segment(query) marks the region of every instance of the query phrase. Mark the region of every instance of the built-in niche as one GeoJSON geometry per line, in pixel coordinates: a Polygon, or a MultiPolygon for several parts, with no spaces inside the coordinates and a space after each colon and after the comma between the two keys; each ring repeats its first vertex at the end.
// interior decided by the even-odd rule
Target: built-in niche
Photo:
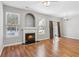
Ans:
{"type": "Polygon", "coordinates": [[[29,13],[25,15],[25,27],[35,27],[35,18],[33,14],[29,13]]]}

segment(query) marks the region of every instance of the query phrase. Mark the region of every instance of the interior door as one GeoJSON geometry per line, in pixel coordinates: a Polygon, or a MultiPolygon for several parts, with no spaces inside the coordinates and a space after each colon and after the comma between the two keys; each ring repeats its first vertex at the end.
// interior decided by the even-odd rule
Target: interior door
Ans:
{"type": "Polygon", "coordinates": [[[53,39],[53,21],[49,21],[49,25],[50,33],[50,39],[53,39]]]}

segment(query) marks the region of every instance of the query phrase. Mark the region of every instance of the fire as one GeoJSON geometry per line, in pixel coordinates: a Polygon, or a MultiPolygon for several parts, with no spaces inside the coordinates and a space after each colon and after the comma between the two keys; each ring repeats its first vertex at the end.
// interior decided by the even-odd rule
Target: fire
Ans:
{"type": "Polygon", "coordinates": [[[34,36],[30,35],[29,34],[28,39],[32,39],[33,37],[34,36]]]}

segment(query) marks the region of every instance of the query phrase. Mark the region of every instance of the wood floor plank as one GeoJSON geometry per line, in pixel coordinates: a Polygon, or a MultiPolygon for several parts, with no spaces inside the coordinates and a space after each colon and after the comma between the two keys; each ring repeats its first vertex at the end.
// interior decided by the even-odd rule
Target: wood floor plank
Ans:
{"type": "Polygon", "coordinates": [[[10,46],[4,48],[2,52],[1,57],[79,57],[79,40],[72,39],[68,38],[59,38],[59,42],[55,42],[54,44],[54,41],[49,39],[40,41],[41,42],[32,43],[34,44],[22,45],[23,44],[10,46]]]}

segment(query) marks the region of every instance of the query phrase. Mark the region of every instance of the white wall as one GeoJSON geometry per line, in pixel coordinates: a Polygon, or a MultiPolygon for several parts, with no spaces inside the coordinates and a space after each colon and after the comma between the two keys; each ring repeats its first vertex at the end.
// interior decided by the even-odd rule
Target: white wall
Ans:
{"type": "Polygon", "coordinates": [[[3,48],[3,7],[1,1],[0,4],[0,56],[3,48]]]}
{"type": "Polygon", "coordinates": [[[69,20],[67,21],[63,21],[63,36],[70,38],[79,39],[79,15],[76,15],[68,17],[69,20]]]}

